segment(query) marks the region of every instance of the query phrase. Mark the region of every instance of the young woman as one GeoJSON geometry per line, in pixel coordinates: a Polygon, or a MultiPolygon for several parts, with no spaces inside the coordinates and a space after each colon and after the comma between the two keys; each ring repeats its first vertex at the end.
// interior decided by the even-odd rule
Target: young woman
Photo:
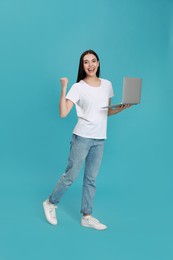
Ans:
{"type": "Polygon", "coordinates": [[[119,107],[115,110],[109,109],[103,109],[103,107],[108,106],[111,102],[111,97],[114,95],[111,82],[107,80],[99,78],[100,72],[100,62],[97,54],[91,50],[87,50],[82,54],[80,58],[77,82],[71,88],[66,96],[66,92],[68,83],[68,78],[60,78],[62,88],[60,100],[60,116],[65,117],[68,115],[75,103],[78,121],[73,131],[68,162],[65,173],[63,173],[51,195],[47,200],[43,202],[43,206],[46,218],[50,224],[56,225],[57,221],[55,209],[57,208],[56,204],[60,202],[61,197],[74,181],[77,177],[85,161],[85,163],[81,211],[83,215],[81,219],[81,225],[87,227],[94,228],[98,230],[103,230],[107,228],[107,226],[103,224],[91,215],[93,208],[93,203],[96,190],[96,177],[98,174],[102,158],[104,146],[104,139],[106,139],[107,117],[118,113],[130,106],[119,107]]]}

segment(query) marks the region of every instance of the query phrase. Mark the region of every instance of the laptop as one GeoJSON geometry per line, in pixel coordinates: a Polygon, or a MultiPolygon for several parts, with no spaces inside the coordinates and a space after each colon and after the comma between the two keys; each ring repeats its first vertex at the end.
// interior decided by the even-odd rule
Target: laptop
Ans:
{"type": "Polygon", "coordinates": [[[134,78],[124,77],[123,82],[123,90],[122,101],[121,103],[108,106],[104,107],[105,108],[110,108],[115,109],[120,106],[127,105],[136,105],[140,103],[141,95],[142,79],[140,78],[134,78]]]}

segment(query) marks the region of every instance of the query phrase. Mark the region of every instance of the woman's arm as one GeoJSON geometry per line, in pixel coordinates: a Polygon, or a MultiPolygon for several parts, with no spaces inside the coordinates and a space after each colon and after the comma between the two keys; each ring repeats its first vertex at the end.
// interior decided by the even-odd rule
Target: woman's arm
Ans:
{"type": "MultiPolygon", "coordinates": [[[[128,108],[132,106],[130,105],[123,105],[121,106],[120,106],[115,109],[113,109],[109,108],[108,111],[108,116],[114,115],[123,111],[123,110],[128,108]]],[[[109,106],[111,103],[111,99],[109,99],[109,106]]]]}
{"type": "Polygon", "coordinates": [[[72,108],[74,104],[71,100],[66,99],[66,92],[68,83],[68,79],[66,78],[62,78],[60,79],[62,90],[61,88],[61,93],[59,105],[60,111],[60,117],[64,118],[68,115],[72,108]]]}

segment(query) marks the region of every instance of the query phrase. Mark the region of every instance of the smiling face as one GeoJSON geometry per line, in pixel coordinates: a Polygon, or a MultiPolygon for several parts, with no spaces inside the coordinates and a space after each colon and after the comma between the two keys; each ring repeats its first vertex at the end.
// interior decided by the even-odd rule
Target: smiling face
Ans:
{"type": "Polygon", "coordinates": [[[86,54],[83,58],[83,68],[86,74],[86,76],[91,77],[95,77],[99,66],[99,62],[94,54],[88,54],[90,53],[86,54]]]}

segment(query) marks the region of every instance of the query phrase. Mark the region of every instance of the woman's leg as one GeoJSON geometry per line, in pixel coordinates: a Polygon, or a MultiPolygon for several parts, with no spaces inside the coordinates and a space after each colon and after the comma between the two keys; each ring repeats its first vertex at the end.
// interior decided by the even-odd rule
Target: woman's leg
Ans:
{"type": "Polygon", "coordinates": [[[94,198],[96,190],[96,178],[98,174],[101,163],[104,147],[104,140],[99,140],[93,139],[93,143],[90,149],[86,158],[85,170],[84,172],[83,187],[82,204],[81,209],[81,213],[86,214],[91,214],[92,212],[94,198]]]}
{"type": "Polygon", "coordinates": [[[58,182],[54,190],[49,199],[50,203],[55,204],[59,203],[60,199],[68,188],[69,188],[74,181],[77,177],[81,169],[86,157],[87,156],[90,145],[89,139],[88,138],[84,138],[74,135],[73,134],[70,148],[70,152],[68,160],[68,164],[65,172],[61,177],[58,182]]]}

